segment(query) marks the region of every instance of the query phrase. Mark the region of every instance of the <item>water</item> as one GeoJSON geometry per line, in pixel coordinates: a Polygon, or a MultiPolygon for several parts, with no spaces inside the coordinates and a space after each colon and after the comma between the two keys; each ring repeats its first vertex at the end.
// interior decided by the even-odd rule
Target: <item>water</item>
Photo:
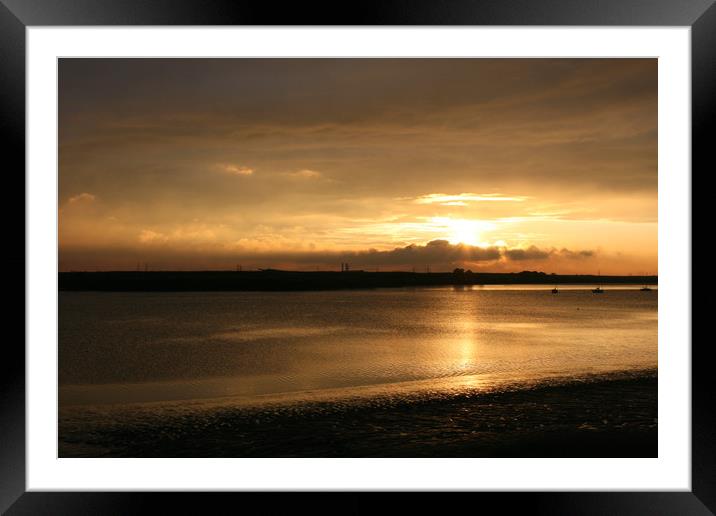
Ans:
{"type": "Polygon", "coordinates": [[[406,396],[418,391],[537,382],[550,378],[572,378],[587,375],[657,368],[657,317],[658,291],[641,292],[638,286],[605,287],[606,293],[594,296],[588,287],[560,287],[560,294],[550,294],[551,286],[389,289],[322,292],[127,293],[61,292],[59,296],[59,361],[60,407],[157,402],[184,402],[228,397],[252,405],[279,400],[338,399],[348,396],[392,393],[406,396]]]}

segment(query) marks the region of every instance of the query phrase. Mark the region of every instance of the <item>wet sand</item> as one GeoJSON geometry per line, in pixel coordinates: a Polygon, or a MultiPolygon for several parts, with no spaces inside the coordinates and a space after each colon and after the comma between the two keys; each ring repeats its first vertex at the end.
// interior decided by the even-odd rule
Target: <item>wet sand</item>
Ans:
{"type": "Polygon", "coordinates": [[[436,392],[416,397],[379,397],[341,402],[319,401],[298,404],[281,403],[264,406],[242,406],[229,402],[188,406],[180,404],[132,406],[76,407],[60,410],[59,457],[467,457],[657,457],[657,377],[655,371],[635,373],[595,376],[572,381],[508,388],[498,392],[470,391],[448,394],[436,392]]]}

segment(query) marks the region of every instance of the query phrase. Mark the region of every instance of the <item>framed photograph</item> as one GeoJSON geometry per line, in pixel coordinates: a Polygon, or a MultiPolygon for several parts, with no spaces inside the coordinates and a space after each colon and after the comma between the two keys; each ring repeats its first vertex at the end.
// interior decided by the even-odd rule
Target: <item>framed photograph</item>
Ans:
{"type": "MultiPolygon", "coordinates": [[[[23,286],[24,339],[8,340],[3,368],[0,508],[9,514],[144,513],[154,497],[176,512],[198,512],[214,497],[246,496],[247,492],[349,491],[337,503],[347,511],[366,512],[374,491],[468,492],[489,506],[554,514],[714,514],[714,423],[709,401],[713,386],[704,349],[691,342],[691,170],[712,165],[706,134],[714,119],[716,9],[710,1],[657,5],[634,2],[455,2],[451,4],[376,2],[351,15],[316,6],[280,9],[252,3],[4,1],[0,8],[0,42],[6,154],[25,197],[24,274],[7,274],[23,286]]],[[[296,494],[267,501],[275,512],[303,502],[296,494]]]]}

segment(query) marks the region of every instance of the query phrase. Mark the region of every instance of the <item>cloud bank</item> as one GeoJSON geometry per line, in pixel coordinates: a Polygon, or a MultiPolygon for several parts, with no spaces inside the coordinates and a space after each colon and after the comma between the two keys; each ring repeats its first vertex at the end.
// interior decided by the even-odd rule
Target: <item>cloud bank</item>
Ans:
{"type": "MultiPolygon", "coordinates": [[[[433,271],[449,271],[458,266],[478,270],[488,267],[497,270],[523,271],[528,263],[542,269],[549,267],[552,260],[578,262],[597,257],[597,251],[531,247],[525,248],[511,248],[504,246],[492,246],[484,247],[461,244],[452,244],[445,240],[434,240],[424,245],[413,244],[386,250],[372,249],[342,252],[315,250],[273,251],[258,251],[239,246],[231,247],[213,245],[180,252],[160,236],[149,231],[142,234],[143,243],[152,245],[141,250],[116,249],[118,256],[132,255],[141,263],[151,262],[156,268],[184,268],[190,263],[201,263],[209,269],[232,269],[240,263],[245,271],[254,268],[281,268],[305,270],[328,270],[338,268],[340,263],[349,263],[352,269],[411,270],[424,270],[428,267],[433,271]]],[[[112,260],[112,253],[103,252],[94,255],[94,260],[101,259],[108,263],[112,260]]],[[[135,268],[134,260],[123,263],[121,268],[135,268]]],[[[88,252],[80,249],[79,254],[88,252]]]]}

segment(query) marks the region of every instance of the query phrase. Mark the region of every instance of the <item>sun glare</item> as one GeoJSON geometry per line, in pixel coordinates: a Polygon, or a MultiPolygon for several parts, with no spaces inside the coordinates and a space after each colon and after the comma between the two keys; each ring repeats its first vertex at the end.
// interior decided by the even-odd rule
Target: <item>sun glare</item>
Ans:
{"type": "Polygon", "coordinates": [[[440,218],[437,222],[444,226],[446,234],[446,239],[452,244],[464,244],[474,246],[484,245],[482,237],[483,232],[494,229],[494,224],[488,222],[476,220],[460,219],[440,218]]]}

